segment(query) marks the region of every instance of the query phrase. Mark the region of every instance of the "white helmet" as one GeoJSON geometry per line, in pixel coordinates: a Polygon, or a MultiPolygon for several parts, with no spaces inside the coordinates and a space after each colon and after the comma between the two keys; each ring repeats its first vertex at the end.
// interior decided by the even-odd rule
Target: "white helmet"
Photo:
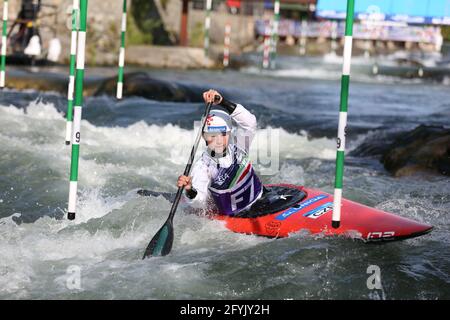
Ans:
{"type": "Polygon", "coordinates": [[[232,123],[230,115],[226,112],[221,110],[212,110],[208,115],[206,121],[203,131],[203,132],[207,133],[224,132],[230,132],[232,127],[232,123]]]}

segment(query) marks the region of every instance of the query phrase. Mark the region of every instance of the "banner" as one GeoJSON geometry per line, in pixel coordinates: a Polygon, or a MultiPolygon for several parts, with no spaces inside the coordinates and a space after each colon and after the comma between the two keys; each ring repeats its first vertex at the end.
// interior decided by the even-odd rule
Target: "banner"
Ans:
{"type": "MultiPolygon", "coordinates": [[[[441,25],[450,25],[450,0],[375,0],[357,0],[355,10],[355,18],[361,20],[387,21],[410,24],[441,25]]],[[[345,19],[346,11],[346,0],[318,0],[316,14],[317,17],[329,19],[345,19]]]]}
{"type": "MultiPolygon", "coordinates": [[[[376,24],[354,23],[353,39],[372,40],[408,42],[414,42],[436,44],[442,43],[442,37],[440,27],[434,26],[399,26],[376,24]]],[[[316,22],[310,21],[303,32],[306,37],[313,38],[332,38],[332,21],[324,21],[316,22]]],[[[279,22],[279,37],[292,36],[296,38],[300,37],[302,33],[301,26],[301,22],[286,19],[279,22]]],[[[263,36],[265,32],[265,28],[269,25],[270,21],[261,19],[256,21],[255,26],[255,30],[257,35],[263,36]]],[[[343,37],[345,30],[345,22],[338,22],[337,31],[338,37],[343,37]]]]}

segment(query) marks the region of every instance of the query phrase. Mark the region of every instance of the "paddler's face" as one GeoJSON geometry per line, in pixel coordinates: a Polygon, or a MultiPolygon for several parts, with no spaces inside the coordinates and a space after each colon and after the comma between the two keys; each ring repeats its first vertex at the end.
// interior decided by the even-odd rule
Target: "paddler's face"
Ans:
{"type": "Polygon", "coordinates": [[[203,136],[205,140],[207,143],[209,149],[212,150],[217,153],[221,153],[227,148],[229,140],[229,133],[223,133],[217,132],[219,133],[204,133],[203,136]]]}

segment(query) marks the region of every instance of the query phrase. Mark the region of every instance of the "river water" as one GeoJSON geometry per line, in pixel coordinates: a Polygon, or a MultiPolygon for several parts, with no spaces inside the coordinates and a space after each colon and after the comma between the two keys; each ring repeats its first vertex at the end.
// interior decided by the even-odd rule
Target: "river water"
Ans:
{"type": "MultiPolygon", "coordinates": [[[[379,245],[368,245],[354,239],[328,238],[300,233],[285,239],[272,239],[231,233],[218,221],[178,212],[175,218],[175,238],[172,252],[169,256],[142,261],[143,249],[168,216],[171,205],[164,197],[139,197],[135,191],[141,188],[169,192],[176,192],[175,181],[184,168],[195,135],[194,122],[199,119],[204,106],[198,103],[160,102],[132,96],[121,101],[105,96],[87,98],[83,112],[77,220],[65,220],[69,186],[70,148],[64,145],[66,103],[64,95],[48,92],[5,90],[0,96],[0,299],[336,299],[450,299],[450,182],[447,176],[421,174],[400,178],[392,177],[375,158],[346,157],[344,197],[410,218],[432,224],[435,228],[432,233],[418,238],[379,245]],[[380,267],[381,289],[368,289],[368,267],[374,265],[380,267]]],[[[264,183],[281,182],[304,185],[332,193],[334,181],[334,161],[340,86],[338,69],[328,72],[309,70],[261,72],[253,67],[240,71],[149,71],[153,77],[200,88],[216,88],[231,100],[241,103],[257,115],[259,126],[256,142],[252,145],[252,159],[264,183]],[[257,150],[264,147],[267,136],[276,137],[276,147],[269,170],[257,150]]],[[[377,134],[415,128],[419,124],[450,125],[450,90],[446,84],[382,77],[372,78],[356,74],[351,85],[347,149],[351,150],[377,134]]],[[[115,69],[103,69],[104,74],[114,74],[115,69]]],[[[93,76],[96,71],[87,69],[87,74],[93,76]]]]}

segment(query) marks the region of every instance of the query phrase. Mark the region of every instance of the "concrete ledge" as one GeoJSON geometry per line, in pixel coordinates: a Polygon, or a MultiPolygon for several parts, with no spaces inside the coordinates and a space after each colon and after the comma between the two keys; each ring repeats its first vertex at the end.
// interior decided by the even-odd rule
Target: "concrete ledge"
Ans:
{"type": "Polygon", "coordinates": [[[203,48],[182,47],[152,46],[129,46],[126,50],[126,64],[130,64],[156,68],[169,68],[184,69],[207,68],[214,68],[215,64],[213,60],[204,57],[204,52],[203,48]]]}

